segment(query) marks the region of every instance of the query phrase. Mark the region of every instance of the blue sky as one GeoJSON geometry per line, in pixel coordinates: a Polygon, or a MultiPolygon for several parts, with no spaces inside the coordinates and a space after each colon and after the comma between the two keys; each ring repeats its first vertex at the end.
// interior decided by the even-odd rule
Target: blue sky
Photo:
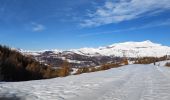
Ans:
{"type": "Polygon", "coordinates": [[[170,46],[170,0],[99,0],[48,0],[0,0],[0,44],[7,45],[12,47],[25,49],[28,50],[54,49],[66,49],[86,47],[93,47],[104,46],[119,42],[132,41],[139,41],[150,40],[154,42],[159,43],[170,46]]]}

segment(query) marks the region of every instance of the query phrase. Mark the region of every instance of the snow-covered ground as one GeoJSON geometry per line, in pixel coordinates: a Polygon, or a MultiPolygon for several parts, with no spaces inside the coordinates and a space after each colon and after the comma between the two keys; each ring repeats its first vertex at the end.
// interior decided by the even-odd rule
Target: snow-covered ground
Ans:
{"type": "Polygon", "coordinates": [[[136,42],[132,42],[116,43],[105,47],[93,48],[83,48],[70,50],[76,53],[81,55],[82,54],[88,55],[89,54],[91,56],[95,56],[97,53],[97,55],[101,54],[99,55],[109,56],[113,55],[119,57],[125,57],[123,56],[128,57],[161,57],[166,55],[170,55],[170,47],[161,45],[161,44],[150,42],[152,41],[146,40],[148,41],[136,42]],[[165,52],[162,52],[163,51],[165,52]]]}
{"type": "Polygon", "coordinates": [[[168,61],[164,61],[156,62],[157,67],[158,66],[166,66],[164,65],[168,62],[170,62],[170,60],[166,60],[168,61]]]}
{"type": "Polygon", "coordinates": [[[45,80],[41,80],[22,82],[9,82],[11,83],[1,82],[0,85],[0,100],[10,100],[13,98],[12,100],[166,100],[170,100],[170,68],[166,67],[150,65],[128,65],[123,67],[115,68],[105,71],[97,72],[65,77],[66,78],[57,78],[45,80]],[[5,98],[10,98],[10,99],[3,99],[5,98]]]}

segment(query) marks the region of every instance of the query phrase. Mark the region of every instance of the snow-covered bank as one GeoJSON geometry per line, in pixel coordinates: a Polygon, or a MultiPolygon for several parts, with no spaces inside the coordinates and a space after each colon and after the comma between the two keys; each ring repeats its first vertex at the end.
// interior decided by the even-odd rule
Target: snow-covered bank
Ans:
{"type": "Polygon", "coordinates": [[[161,66],[166,66],[164,65],[168,62],[170,62],[170,60],[168,60],[164,61],[156,62],[156,65],[161,66]]]}
{"type": "Polygon", "coordinates": [[[19,98],[22,100],[170,100],[170,68],[164,67],[159,67],[151,65],[129,65],[123,67],[115,68],[105,71],[90,73],[73,76],[69,76],[64,78],[57,78],[45,80],[41,80],[24,82],[13,82],[9,83],[1,82],[0,85],[0,98],[4,97],[11,98],[11,97],[15,98],[19,98]]]}

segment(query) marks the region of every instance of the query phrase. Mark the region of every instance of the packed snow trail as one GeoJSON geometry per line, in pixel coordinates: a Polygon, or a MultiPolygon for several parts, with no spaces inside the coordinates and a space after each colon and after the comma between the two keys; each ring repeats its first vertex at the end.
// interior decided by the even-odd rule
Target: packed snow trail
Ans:
{"type": "Polygon", "coordinates": [[[33,81],[23,82],[13,82],[9,83],[3,82],[0,83],[0,100],[5,98],[9,98],[6,100],[170,100],[170,68],[165,67],[161,67],[150,65],[127,65],[129,66],[124,66],[119,68],[115,68],[105,71],[90,73],[73,76],[69,76],[64,78],[59,78],[44,80],[33,81]],[[13,98],[15,99],[10,99],[13,98]]]}

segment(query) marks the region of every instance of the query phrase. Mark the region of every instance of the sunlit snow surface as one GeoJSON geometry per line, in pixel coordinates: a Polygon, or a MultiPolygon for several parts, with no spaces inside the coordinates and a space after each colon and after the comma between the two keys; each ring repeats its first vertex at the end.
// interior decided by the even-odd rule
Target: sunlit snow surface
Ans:
{"type": "Polygon", "coordinates": [[[139,42],[132,42],[116,43],[106,47],[94,48],[84,48],[71,50],[76,53],[81,54],[87,55],[87,54],[91,56],[99,55],[100,53],[100,55],[109,56],[113,55],[119,57],[125,57],[123,56],[130,57],[161,57],[166,55],[170,55],[170,47],[161,45],[161,44],[154,43],[148,40],[147,41],[139,42]]]}
{"type": "Polygon", "coordinates": [[[78,75],[69,76],[64,78],[57,78],[44,80],[40,80],[23,82],[0,82],[0,100],[6,98],[14,98],[11,100],[170,100],[170,68],[166,67],[150,65],[127,65],[129,66],[125,66],[117,68],[109,69],[111,70],[97,72],[78,75]]]}
{"type": "MultiPolygon", "coordinates": [[[[139,42],[132,42],[116,43],[105,47],[93,48],[88,48],[72,49],[67,51],[67,53],[74,53],[82,55],[91,56],[110,56],[125,57],[123,56],[130,57],[161,57],[166,55],[170,55],[170,47],[161,45],[161,44],[154,43],[148,40],[147,41],[139,42]]],[[[50,50],[34,51],[30,51],[18,50],[24,54],[29,55],[33,55],[37,56],[46,51],[51,51],[56,54],[61,53],[65,52],[64,51],[55,49],[56,50],[50,50]]]]}

